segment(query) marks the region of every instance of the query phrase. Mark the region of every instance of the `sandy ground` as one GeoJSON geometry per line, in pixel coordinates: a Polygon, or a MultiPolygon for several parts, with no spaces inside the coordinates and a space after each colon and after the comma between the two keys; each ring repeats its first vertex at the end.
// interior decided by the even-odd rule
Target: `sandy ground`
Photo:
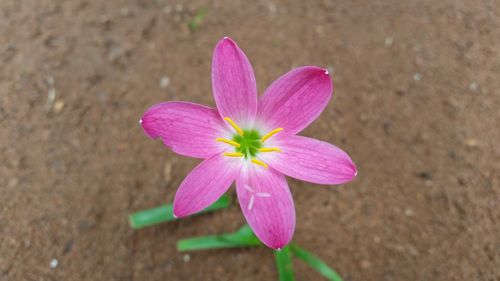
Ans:
{"type": "MultiPolygon", "coordinates": [[[[175,155],[161,144],[144,136],[137,122],[146,107],[164,100],[187,100],[214,106],[210,82],[211,51],[222,36],[231,36],[245,50],[254,67],[260,92],[281,74],[299,65],[318,65],[330,68],[336,88],[333,100],[318,120],[302,134],[334,143],[346,150],[360,168],[356,181],[343,186],[318,186],[289,179],[298,214],[295,241],[320,256],[347,280],[500,280],[500,90],[500,6],[498,1],[367,1],[215,1],[77,0],[73,1],[1,0],[0,5],[0,268],[1,280],[278,280],[271,251],[266,248],[211,251],[183,254],[176,252],[175,244],[178,239],[235,230],[245,222],[236,204],[225,211],[133,232],[127,224],[127,214],[171,201],[180,182],[197,161],[175,155]],[[202,10],[207,14],[199,24],[189,25],[202,10]]],[[[296,280],[323,280],[317,273],[297,261],[296,280]]]]}

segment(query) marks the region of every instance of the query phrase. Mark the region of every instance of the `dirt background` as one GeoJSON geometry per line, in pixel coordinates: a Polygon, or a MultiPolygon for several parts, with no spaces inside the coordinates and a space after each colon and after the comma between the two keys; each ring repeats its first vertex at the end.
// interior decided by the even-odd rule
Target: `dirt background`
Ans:
{"type": "MultiPolygon", "coordinates": [[[[144,137],[137,120],[148,106],[164,100],[186,100],[214,106],[210,81],[211,54],[216,42],[226,34],[238,42],[252,61],[261,93],[276,77],[296,66],[313,64],[330,68],[335,85],[334,99],[316,122],[302,134],[335,143],[348,152],[359,167],[357,180],[343,186],[318,186],[289,179],[296,204],[298,219],[295,241],[324,259],[347,280],[500,280],[500,35],[500,6],[498,1],[371,1],[195,1],[139,0],[93,1],[0,0],[0,240],[0,280],[278,280],[271,250],[264,248],[178,253],[174,244],[181,238],[235,230],[245,222],[236,204],[226,211],[166,224],[135,232],[127,224],[127,214],[171,201],[178,185],[197,161],[174,155],[160,143],[144,137]],[[188,25],[203,10],[207,14],[198,26],[188,25]]],[[[297,280],[323,280],[316,272],[297,261],[295,269],[297,280]]]]}

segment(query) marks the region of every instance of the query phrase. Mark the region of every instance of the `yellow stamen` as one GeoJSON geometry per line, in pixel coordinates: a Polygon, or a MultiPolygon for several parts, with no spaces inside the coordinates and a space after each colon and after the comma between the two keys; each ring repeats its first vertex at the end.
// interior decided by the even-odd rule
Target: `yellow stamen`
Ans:
{"type": "Polygon", "coordinates": [[[265,141],[272,136],[279,132],[283,130],[283,128],[278,128],[276,129],[275,129],[271,131],[262,137],[261,140],[264,142],[265,141]]]}
{"type": "Polygon", "coordinates": [[[219,142],[223,142],[225,143],[233,146],[237,148],[239,148],[241,145],[238,143],[234,141],[222,138],[218,138],[215,140],[219,142]]]}
{"type": "Polygon", "coordinates": [[[273,147],[268,147],[270,148],[261,148],[260,147],[259,152],[282,152],[281,149],[273,147]]]}
{"type": "Polygon", "coordinates": [[[226,120],[237,132],[240,136],[243,136],[243,131],[238,125],[237,126],[235,122],[228,117],[225,117],[224,120],[226,120]]]}
{"type": "Polygon", "coordinates": [[[268,165],[265,163],[257,159],[253,158],[252,160],[251,158],[251,162],[255,164],[259,165],[265,168],[268,168],[268,165]]]}
{"type": "Polygon", "coordinates": [[[222,154],[225,156],[232,157],[243,157],[243,153],[238,152],[230,153],[232,152],[227,152],[222,154]]]}

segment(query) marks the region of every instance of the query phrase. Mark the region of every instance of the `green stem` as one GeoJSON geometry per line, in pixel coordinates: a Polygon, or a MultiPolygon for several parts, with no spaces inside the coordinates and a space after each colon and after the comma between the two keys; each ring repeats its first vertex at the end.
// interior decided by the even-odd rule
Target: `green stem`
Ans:
{"type": "MultiPolygon", "coordinates": [[[[138,229],[157,224],[164,222],[171,221],[176,219],[173,215],[173,204],[166,204],[159,207],[141,211],[134,213],[129,216],[129,222],[132,228],[138,229]]],[[[228,207],[230,204],[230,199],[228,195],[223,195],[222,197],[210,206],[197,214],[212,211],[228,207]]]]}
{"type": "Polygon", "coordinates": [[[331,268],[325,263],[317,257],[311,253],[305,250],[294,244],[289,246],[293,254],[297,257],[302,260],[325,277],[331,281],[342,281],[342,278],[331,268]]]}
{"type": "Polygon", "coordinates": [[[275,251],[275,259],[278,271],[280,281],[293,281],[295,280],[294,276],[293,267],[292,257],[291,252],[289,246],[285,246],[283,249],[275,251]]]}
{"type": "Polygon", "coordinates": [[[261,243],[255,236],[248,225],[245,225],[236,232],[234,233],[228,233],[219,235],[215,235],[191,238],[187,239],[180,240],[177,244],[177,249],[180,251],[185,251],[204,250],[208,249],[231,248],[242,247],[257,246],[261,246],[261,243]]]}

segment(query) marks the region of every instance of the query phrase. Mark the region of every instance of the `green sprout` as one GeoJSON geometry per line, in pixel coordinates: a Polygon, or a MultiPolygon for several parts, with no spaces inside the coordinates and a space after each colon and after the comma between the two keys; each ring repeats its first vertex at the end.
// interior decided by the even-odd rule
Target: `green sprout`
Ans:
{"type": "Polygon", "coordinates": [[[199,9],[198,9],[193,17],[188,21],[188,25],[191,30],[194,31],[198,29],[202,23],[207,14],[208,11],[207,8],[203,7],[199,9]]]}

